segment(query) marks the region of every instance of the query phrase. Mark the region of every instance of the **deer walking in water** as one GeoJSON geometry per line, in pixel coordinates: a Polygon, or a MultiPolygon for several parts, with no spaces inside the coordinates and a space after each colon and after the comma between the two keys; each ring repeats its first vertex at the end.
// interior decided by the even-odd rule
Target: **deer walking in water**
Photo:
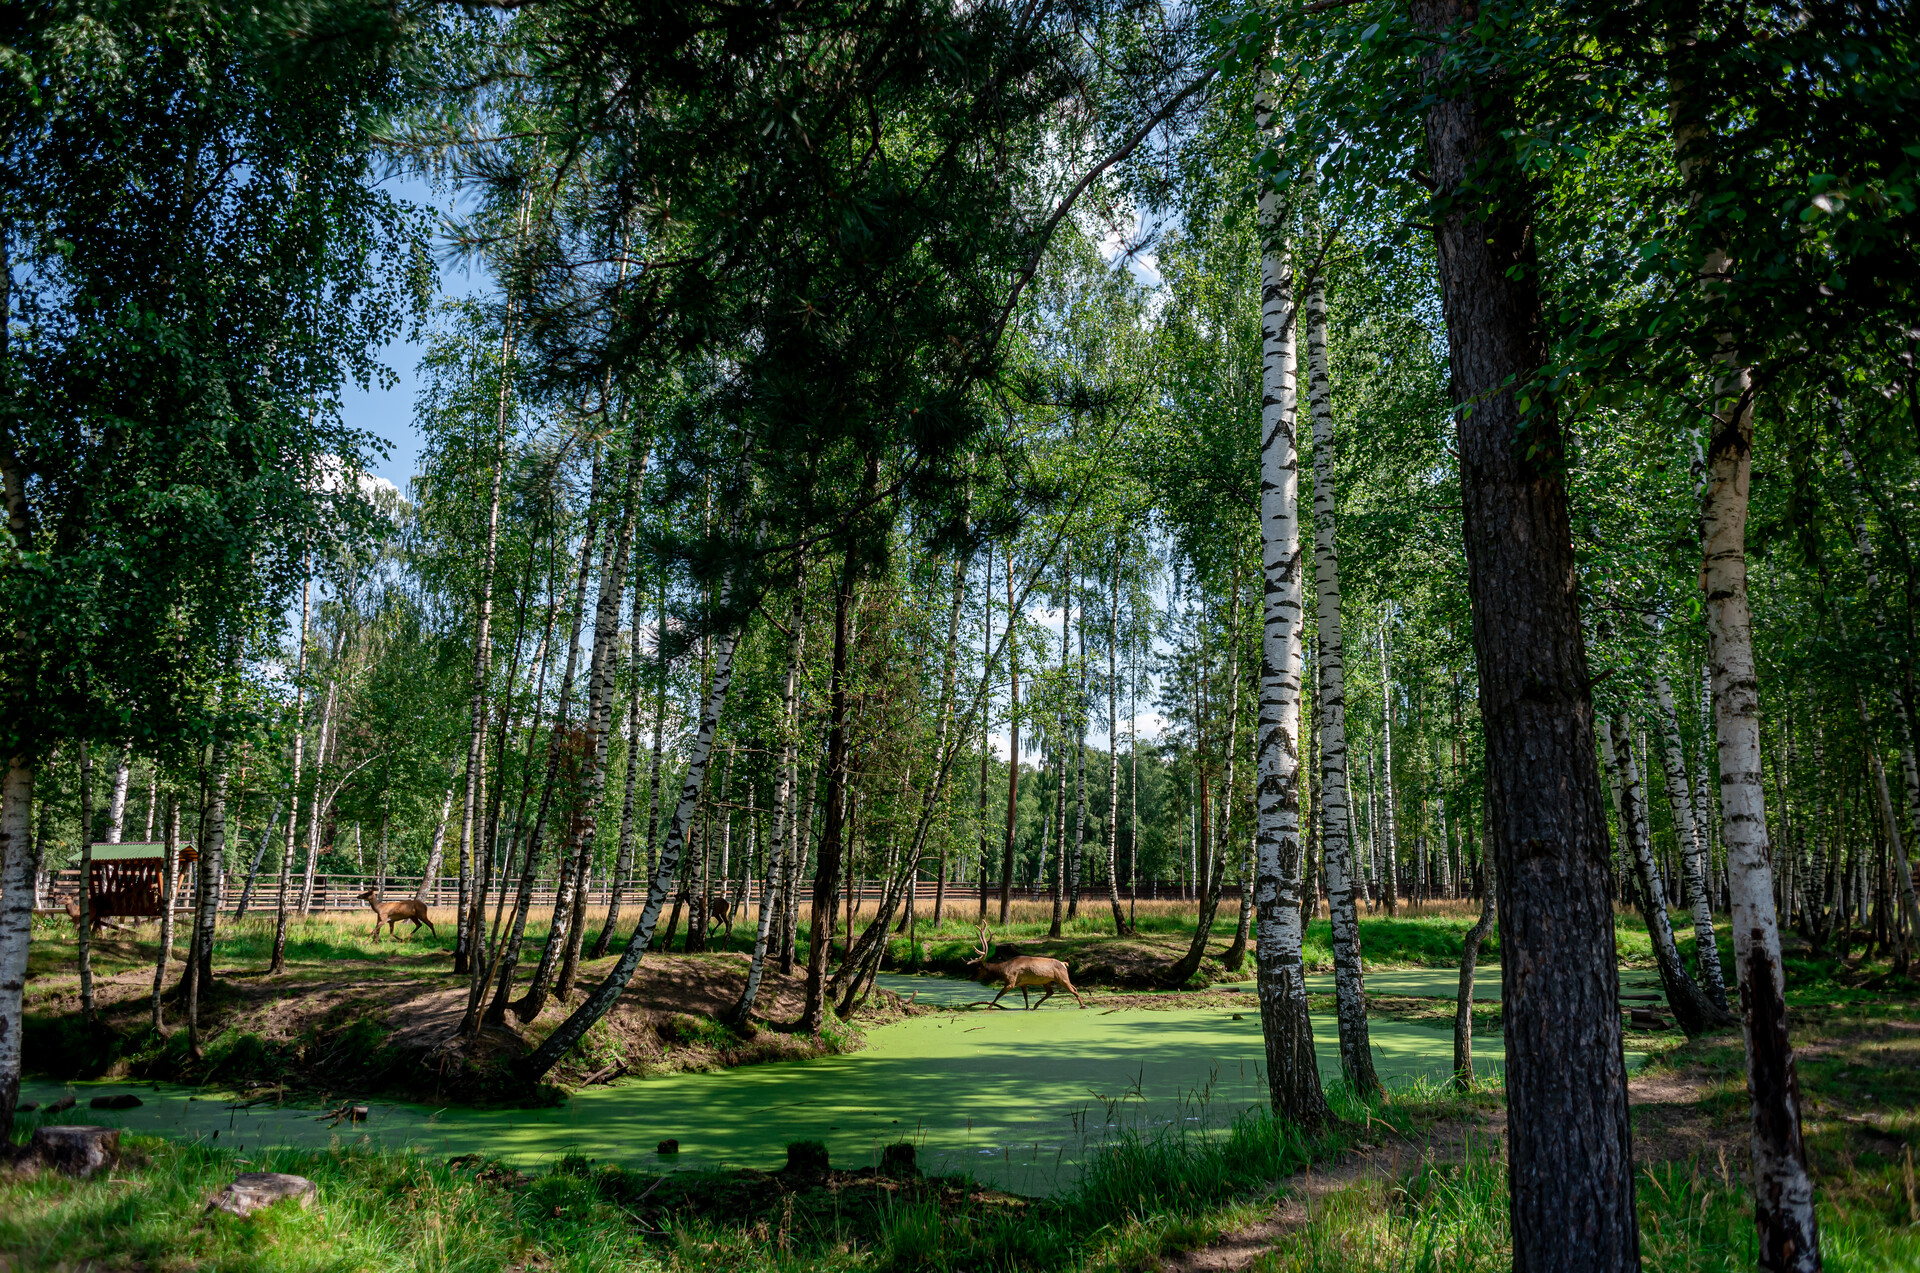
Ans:
{"type": "Polygon", "coordinates": [[[431,934],[438,937],[424,903],[410,898],[386,903],[378,899],[371,888],[357,896],[369,904],[376,916],[376,921],[373,930],[373,940],[377,942],[381,925],[386,923],[391,940],[400,941],[394,927],[400,920],[411,920],[414,926],[409,936],[415,935],[422,924],[428,927],[431,934]]]}
{"type": "Polygon", "coordinates": [[[1080,1007],[1084,1008],[1084,1003],[1070,981],[1069,970],[1064,962],[1049,957],[1017,956],[989,962],[987,927],[983,924],[980,928],[979,944],[975,957],[967,963],[972,978],[988,984],[1001,983],[1001,989],[989,1006],[997,1006],[1001,998],[1010,990],[1020,988],[1028,1011],[1042,1004],[1058,990],[1064,990],[1073,996],[1080,1007]],[[1045,992],[1038,1004],[1031,1003],[1029,988],[1044,988],[1045,992]]]}

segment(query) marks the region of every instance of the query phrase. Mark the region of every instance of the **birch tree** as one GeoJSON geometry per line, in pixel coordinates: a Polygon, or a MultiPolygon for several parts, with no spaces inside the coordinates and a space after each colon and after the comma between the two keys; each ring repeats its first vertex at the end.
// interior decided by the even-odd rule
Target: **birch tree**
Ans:
{"type": "Polygon", "coordinates": [[[1382,1090],[1373,1066],[1367,1022],[1350,834],[1351,812],[1347,765],[1346,705],[1334,456],[1334,424],[1327,350],[1325,288],[1317,274],[1308,284],[1304,310],[1308,359],[1308,399],[1312,419],[1314,472],[1313,505],[1321,787],[1319,816],[1335,973],[1336,1005],[1343,1073],[1356,1093],[1368,1099],[1382,1090]]]}
{"type": "MultiPolygon", "coordinates": [[[[1254,883],[1257,912],[1256,960],[1271,1105],[1275,1112],[1305,1127],[1318,1127],[1330,1117],[1318,1074],[1302,959],[1304,855],[1300,841],[1299,802],[1303,644],[1302,565],[1299,538],[1296,353],[1295,338],[1297,280],[1289,242],[1290,212],[1283,192],[1269,176],[1261,186],[1258,210],[1261,255],[1262,379],[1260,512],[1264,605],[1257,752],[1257,874],[1254,883]]],[[[1271,85],[1263,85],[1256,107],[1257,127],[1271,134],[1279,105],[1271,85]]]]}

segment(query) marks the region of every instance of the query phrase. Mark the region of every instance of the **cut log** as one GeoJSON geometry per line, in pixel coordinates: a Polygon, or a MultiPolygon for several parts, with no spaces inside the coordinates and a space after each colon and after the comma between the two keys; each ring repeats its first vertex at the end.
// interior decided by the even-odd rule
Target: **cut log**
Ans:
{"type": "Polygon", "coordinates": [[[241,1173],[227,1186],[212,1196],[206,1206],[208,1212],[217,1210],[244,1218],[265,1207],[284,1201],[294,1201],[303,1209],[310,1209],[318,1195],[317,1185],[309,1179],[296,1175],[281,1173],[241,1173]]]}
{"type": "Polygon", "coordinates": [[[140,1107],[144,1102],[138,1097],[130,1092],[94,1097],[90,1102],[90,1108],[97,1110],[116,1111],[140,1107]]]}
{"type": "Polygon", "coordinates": [[[104,1169],[110,1169],[118,1164],[120,1153],[120,1133],[117,1129],[79,1125],[54,1125],[35,1128],[30,1141],[30,1156],[38,1159],[41,1164],[68,1176],[87,1178],[104,1169]]]}
{"type": "Polygon", "coordinates": [[[1656,1011],[1642,1008],[1631,1008],[1630,1019],[1632,1025],[1637,1028],[1653,1030],[1664,1030],[1669,1028],[1669,1022],[1656,1011]]]}

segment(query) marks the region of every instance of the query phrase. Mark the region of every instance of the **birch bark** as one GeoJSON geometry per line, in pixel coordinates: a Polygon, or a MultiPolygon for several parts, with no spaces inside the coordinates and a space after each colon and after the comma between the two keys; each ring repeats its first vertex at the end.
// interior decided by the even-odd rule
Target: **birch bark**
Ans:
{"type": "Polygon", "coordinates": [[[1107,702],[1108,748],[1108,781],[1109,795],[1105,847],[1108,898],[1115,926],[1116,936],[1126,936],[1129,928],[1119,899],[1117,861],[1117,833],[1119,802],[1118,783],[1117,655],[1119,642],[1118,619],[1120,599],[1120,575],[1121,563],[1120,540],[1116,535],[1112,572],[1107,636],[1108,652],[1107,702]]]}
{"type": "Polygon", "coordinates": [[[1397,916],[1400,883],[1397,855],[1398,841],[1393,749],[1393,689],[1390,668],[1388,630],[1384,619],[1379,630],[1379,643],[1383,705],[1382,764],[1382,795],[1384,860],[1382,864],[1385,906],[1390,916],[1397,916]]]}
{"type": "MultiPolygon", "coordinates": [[[[791,838],[794,769],[797,763],[797,695],[804,648],[805,618],[805,565],[803,557],[794,586],[789,618],[788,656],[781,701],[781,753],[777,769],[774,818],[767,870],[769,882],[785,877],[785,858],[791,838]]],[[[759,910],[755,940],[746,983],[728,1018],[737,1030],[751,1021],[764,973],[774,909],[764,896],[759,910]]]]}
{"type": "MultiPolygon", "coordinates": [[[[1314,478],[1313,499],[1319,707],[1320,830],[1335,972],[1336,1003],[1343,1073],[1356,1093],[1366,1100],[1382,1090],[1371,1059],[1354,882],[1344,687],[1344,647],[1337,533],[1337,492],[1334,475],[1335,448],[1323,285],[1317,277],[1310,283],[1305,305],[1308,363],[1308,399],[1312,422],[1314,478]]],[[[1471,968],[1462,971],[1471,985],[1471,968]]]]}
{"type": "Polygon", "coordinates": [[[1631,724],[1625,712],[1618,712],[1610,723],[1603,718],[1599,723],[1600,745],[1615,778],[1614,787],[1622,836],[1637,868],[1644,916],[1669,1007],[1688,1038],[1734,1024],[1731,1017],[1715,1007],[1690,978],[1680,960],[1667,912],[1668,893],[1652,852],[1646,796],[1633,752],[1631,724]]]}
{"type": "Polygon", "coordinates": [[[120,749],[116,763],[105,840],[108,845],[122,842],[124,820],[130,775],[130,750],[124,746],[120,749]]]}
{"type": "MultiPolygon", "coordinates": [[[[1299,805],[1303,615],[1299,534],[1294,266],[1288,247],[1288,208],[1270,178],[1261,187],[1257,219],[1262,242],[1262,379],[1260,512],[1264,595],[1257,773],[1256,963],[1271,1104],[1275,1113],[1310,1129],[1331,1118],[1319,1080],[1302,962],[1304,857],[1300,840],[1299,805]]],[[[1278,105],[1269,84],[1256,102],[1256,126],[1272,134],[1278,105]]]]}
{"type": "Polygon", "coordinates": [[[458,780],[459,763],[456,759],[450,767],[449,782],[435,826],[421,882],[414,899],[426,904],[431,893],[435,892],[435,885],[444,860],[446,833],[458,780]]]}
{"type": "Polygon", "coordinates": [[[1658,712],[1667,794],[1687,874],[1689,899],[1694,925],[1702,988],[1715,1008],[1723,1013],[1729,1010],[1713,922],[1708,886],[1707,855],[1700,828],[1695,822],[1686,766],[1686,759],[1670,682],[1663,671],[1656,670],[1649,679],[1658,712]]]}
{"type": "Polygon", "coordinates": [[[608,949],[619,920],[624,891],[633,868],[634,854],[635,807],[640,767],[641,689],[639,674],[642,654],[641,591],[636,585],[631,613],[629,665],[633,674],[632,692],[629,697],[624,792],[617,853],[612,873],[608,912],[588,957],[593,960],[603,957],[608,949]]]}
{"type": "Polygon", "coordinates": [[[1008,648],[1010,673],[1008,786],[999,891],[999,922],[1003,927],[1008,923],[1014,858],[1019,777],[1019,672],[1018,617],[1015,608],[1012,544],[1007,547],[1006,589],[1009,622],[1005,642],[1008,648]]]}
{"type": "Polygon", "coordinates": [[[296,670],[292,751],[286,834],[279,878],[275,931],[270,956],[269,976],[284,972],[290,897],[296,852],[299,797],[305,735],[304,692],[307,657],[307,633],[310,617],[311,572],[309,568],[303,587],[296,670]]]}
{"type": "Polygon", "coordinates": [[[34,767],[27,754],[12,755],[0,789],[0,1144],[9,1144],[18,1099],[23,1057],[21,1047],[24,988],[30,943],[33,902],[33,846],[32,823],[34,767]]]}
{"type": "Polygon", "coordinates": [[[715,640],[713,672],[698,730],[692,740],[678,804],[649,887],[647,900],[634,932],[614,969],[519,1067],[523,1077],[536,1081],[567,1055],[594,1024],[604,1017],[627,987],[651,941],[661,909],[674,882],[711,759],[719,721],[725,709],[733,673],[738,634],[729,630],[715,640]]]}
{"type": "MultiPolygon", "coordinates": [[[[468,1006],[460,1034],[469,1039],[476,1037],[482,1020],[478,1007],[486,985],[492,981],[496,987],[483,1019],[489,1022],[503,1022],[522,947],[543,840],[569,742],[569,716],[580,654],[580,631],[584,619],[585,595],[596,538],[595,515],[598,503],[590,500],[575,577],[568,629],[568,651],[549,739],[547,763],[540,802],[532,827],[526,831],[522,871],[509,933],[492,954],[491,965],[477,946],[478,924],[475,928],[476,945],[471,966],[468,1006]]],[[[592,485],[598,487],[597,473],[592,485]]]]}
{"type": "MultiPolygon", "coordinates": [[[[1757,668],[1753,647],[1745,545],[1752,463],[1754,385],[1730,340],[1722,339],[1713,370],[1715,407],[1707,456],[1707,489],[1704,500],[1702,586],[1705,593],[1728,897],[1745,1036],[1752,1121],[1751,1145],[1759,1266],[1777,1273],[1812,1273],[1821,1266],[1819,1232],[1801,1128],[1797,1075],[1788,1027],[1761,764],[1757,668]]],[[[1684,181],[1695,185],[1706,175],[1708,138],[1693,102],[1690,36],[1675,43],[1673,83],[1674,141],[1684,181]]],[[[1700,277],[1708,290],[1731,269],[1727,256],[1713,248],[1703,260],[1700,277]]]]}
{"type": "Polygon", "coordinates": [[[562,893],[556,893],[555,926],[527,999],[531,1015],[537,1017],[544,1001],[555,948],[562,948],[555,990],[563,1002],[572,992],[584,938],[585,916],[600,806],[605,794],[615,687],[616,646],[628,560],[636,530],[639,500],[650,454],[642,437],[631,439],[625,507],[620,525],[603,562],[598,588],[594,645],[589,667],[585,774],[571,823],[567,855],[573,866],[573,889],[562,910],[562,893]]]}

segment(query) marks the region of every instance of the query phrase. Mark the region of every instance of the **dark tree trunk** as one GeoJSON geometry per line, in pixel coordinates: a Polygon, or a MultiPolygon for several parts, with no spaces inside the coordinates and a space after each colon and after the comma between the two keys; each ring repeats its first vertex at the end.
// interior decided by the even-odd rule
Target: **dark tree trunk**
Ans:
{"type": "MultiPolygon", "coordinates": [[[[1638,1270],[1639,1257],[1609,878],[1609,851],[1565,491],[1559,476],[1564,451],[1552,403],[1535,393],[1531,413],[1522,413],[1515,387],[1532,379],[1546,358],[1528,195],[1499,154],[1504,121],[1490,117],[1506,88],[1458,72],[1451,56],[1427,55],[1426,147],[1434,190],[1438,269],[1458,424],[1466,555],[1486,747],[1487,845],[1495,860],[1501,932],[1514,1270],[1519,1273],[1547,1270],[1638,1270]]],[[[1414,0],[1411,17],[1428,34],[1453,33],[1475,15],[1461,0],[1414,0]]]]}

